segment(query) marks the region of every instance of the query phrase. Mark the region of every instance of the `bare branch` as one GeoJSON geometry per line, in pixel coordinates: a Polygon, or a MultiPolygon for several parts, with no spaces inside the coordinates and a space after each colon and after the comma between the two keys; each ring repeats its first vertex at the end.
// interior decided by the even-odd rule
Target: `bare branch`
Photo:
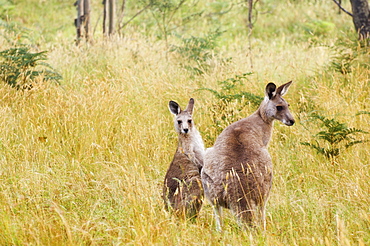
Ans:
{"type": "Polygon", "coordinates": [[[123,0],[120,10],[119,16],[118,19],[118,29],[120,32],[121,28],[122,22],[125,15],[126,1],[127,0],[123,0]]]}
{"type": "Polygon", "coordinates": [[[151,4],[148,4],[148,5],[144,7],[144,8],[139,11],[127,21],[124,23],[119,27],[119,31],[121,31],[121,29],[122,29],[134,19],[143,12],[151,6],[151,4]]]}
{"type": "Polygon", "coordinates": [[[352,13],[351,13],[342,7],[340,3],[336,0],[333,0],[333,1],[342,11],[346,13],[352,17],[353,17],[352,13]]]}

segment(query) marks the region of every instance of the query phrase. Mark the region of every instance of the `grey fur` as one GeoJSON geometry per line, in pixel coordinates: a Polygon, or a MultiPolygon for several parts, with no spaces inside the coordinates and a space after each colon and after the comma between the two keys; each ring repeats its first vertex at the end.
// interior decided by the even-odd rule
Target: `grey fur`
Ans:
{"type": "Polygon", "coordinates": [[[172,162],[171,163],[165,177],[162,196],[167,209],[172,208],[175,214],[183,218],[193,218],[197,217],[203,202],[203,189],[201,181],[200,172],[203,165],[204,151],[204,144],[202,139],[192,120],[192,116],[194,104],[194,99],[191,98],[186,109],[183,111],[177,103],[173,101],[169,101],[169,109],[175,116],[174,122],[176,131],[178,134],[178,146],[172,162]]]}
{"type": "Polygon", "coordinates": [[[277,88],[274,83],[270,83],[266,86],[265,93],[265,98],[257,111],[248,117],[240,120],[230,125],[218,136],[213,147],[206,150],[203,169],[201,174],[205,195],[214,207],[217,230],[221,230],[222,225],[221,208],[224,207],[232,210],[241,223],[253,225],[258,221],[262,222],[265,229],[265,209],[272,183],[273,173],[273,165],[267,147],[271,137],[273,126],[273,121],[278,120],[289,126],[294,125],[294,120],[288,108],[288,103],[281,97],[286,93],[291,83],[291,81],[277,88]]]}

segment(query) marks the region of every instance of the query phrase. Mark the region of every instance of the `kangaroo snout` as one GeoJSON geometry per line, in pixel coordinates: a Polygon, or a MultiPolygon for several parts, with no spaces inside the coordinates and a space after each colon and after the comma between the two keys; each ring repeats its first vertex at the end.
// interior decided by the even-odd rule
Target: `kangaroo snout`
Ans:
{"type": "Polygon", "coordinates": [[[295,122],[295,120],[293,119],[287,119],[289,120],[282,122],[286,125],[289,126],[293,126],[295,122]]]}

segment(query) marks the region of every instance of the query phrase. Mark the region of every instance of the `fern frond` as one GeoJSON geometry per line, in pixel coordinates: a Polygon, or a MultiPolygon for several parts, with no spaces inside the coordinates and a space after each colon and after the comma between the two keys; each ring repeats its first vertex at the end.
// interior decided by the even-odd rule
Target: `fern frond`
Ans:
{"type": "Polygon", "coordinates": [[[345,145],[345,149],[346,149],[356,144],[358,144],[368,142],[368,141],[357,140],[355,141],[350,142],[345,145]]]}
{"type": "Polygon", "coordinates": [[[369,114],[370,116],[370,111],[358,111],[360,112],[356,113],[356,116],[364,114],[369,114]]]}

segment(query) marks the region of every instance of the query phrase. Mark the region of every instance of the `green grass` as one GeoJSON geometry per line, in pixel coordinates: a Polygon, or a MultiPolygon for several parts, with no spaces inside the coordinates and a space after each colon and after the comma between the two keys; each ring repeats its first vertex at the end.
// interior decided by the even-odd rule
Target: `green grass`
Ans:
{"type": "MultiPolygon", "coordinates": [[[[352,147],[340,154],[334,163],[299,142],[310,142],[319,130],[309,117],[312,112],[347,123],[349,127],[370,131],[370,117],[367,113],[355,116],[359,111],[369,111],[369,71],[366,66],[354,65],[351,73],[343,74],[329,68],[334,51],[329,47],[342,37],[356,38],[351,19],[343,14],[338,16],[332,2],[310,1],[262,1],[259,9],[272,11],[259,16],[252,39],[253,70],[248,55],[248,48],[245,10],[235,7],[229,14],[205,19],[208,26],[190,30],[191,34],[200,37],[220,24],[226,32],[222,35],[217,56],[208,61],[210,69],[202,75],[197,75],[179,66],[179,56],[168,52],[165,42],[157,39],[155,28],[147,31],[146,26],[155,26],[147,16],[142,16],[142,26],[129,26],[123,39],[103,40],[98,30],[93,45],[75,46],[73,25],[74,8],[63,1],[34,1],[32,6],[28,1],[16,1],[16,7],[9,14],[9,19],[31,29],[39,50],[48,50],[48,63],[64,77],[61,86],[46,82],[37,84],[32,90],[18,91],[0,82],[0,241],[0,245],[262,245],[370,245],[370,189],[369,142],[352,147]],[[206,202],[198,220],[193,223],[178,220],[164,210],[161,193],[164,176],[176,148],[177,137],[173,127],[173,118],[167,107],[169,99],[185,104],[191,96],[195,98],[194,120],[209,148],[217,136],[212,117],[224,114],[208,110],[219,102],[209,92],[196,90],[200,88],[220,89],[220,81],[248,72],[254,72],[244,81],[245,91],[262,96],[265,85],[270,81],[281,84],[290,80],[295,81],[285,97],[297,121],[293,127],[287,127],[276,121],[273,137],[268,147],[274,163],[274,182],[267,210],[267,231],[241,230],[232,214],[226,210],[224,234],[216,233],[211,206],[206,202]],[[315,20],[327,21],[336,25],[334,29],[320,29],[320,33],[308,33],[305,28],[321,24],[315,20]],[[221,58],[233,58],[225,64],[221,58]],[[57,8],[61,15],[54,14],[57,8]],[[45,12],[46,7],[54,10],[45,12]]],[[[254,111],[256,107],[247,104],[235,118],[245,117],[254,111]]],[[[241,102],[233,102],[226,107],[231,112],[236,112],[241,102]]],[[[179,45],[178,39],[170,36],[169,42],[179,45]]],[[[180,30],[186,37],[189,27],[180,30]]],[[[4,48],[9,44],[1,40],[4,48]]],[[[367,140],[364,134],[360,140],[367,140]]]]}

